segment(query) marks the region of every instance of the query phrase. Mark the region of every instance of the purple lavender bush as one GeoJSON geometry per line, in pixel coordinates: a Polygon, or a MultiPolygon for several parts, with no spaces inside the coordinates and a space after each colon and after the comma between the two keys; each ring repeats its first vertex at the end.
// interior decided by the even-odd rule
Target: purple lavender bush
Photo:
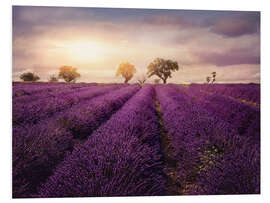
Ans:
{"type": "Polygon", "coordinates": [[[106,93],[112,90],[119,88],[119,86],[110,86],[106,87],[90,87],[82,91],[72,91],[71,93],[62,95],[52,98],[47,98],[39,100],[29,103],[18,103],[14,102],[13,111],[13,125],[23,125],[26,123],[36,123],[41,119],[48,116],[52,116],[56,113],[61,111],[67,109],[83,100],[87,100],[92,98],[106,93]]]}
{"type": "Polygon", "coordinates": [[[13,103],[12,176],[12,194],[14,198],[45,197],[78,197],[111,196],[179,195],[256,194],[260,194],[260,123],[259,86],[254,84],[214,84],[210,85],[194,84],[188,86],[173,84],[160,85],[116,84],[77,83],[73,84],[59,83],[15,83],[13,85],[13,103]]]}
{"type": "Polygon", "coordinates": [[[214,116],[200,105],[199,105],[190,97],[173,86],[163,86],[161,85],[156,87],[157,97],[161,105],[161,109],[164,123],[171,140],[171,146],[173,150],[172,158],[177,162],[176,172],[178,177],[178,183],[183,194],[245,194],[257,194],[260,190],[260,169],[259,146],[255,140],[248,137],[240,136],[237,128],[232,128],[231,124],[214,116]],[[257,153],[250,155],[250,149],[256,149],[257,153]],[[235,184],[234,188],[229,187],[230,184],[235,184]]]}
{"type": "Polygon", "coordinates": [[[165,180],[162,171],[162,161],[160,148],[158,122],[153,103],[154,95],[154,91],[153,87],[149,85],[145,85],[142,89],[105,123],[92,134],[85,143],[76,147],[70,156],[66,157],[62,164],[56,169],[54,173],[41,188],[37,197],[74,197],[97,196],[115,196],[166,195],[165,184],[165,180]]]}
{"type": "MultiPolygon", "coordinates": [[[[139,90],[139,86],[136,85],[109,92],[103,96],[100,96],[95,99],[86,102],[82,104],[79,103],[69,110],[62,112],[55,116],[41,121],[35,125],[29,124],[22,127],[18,126],[14,126],[13,137],[13,197],[29,197],[29,195],[35,193],[37,186],[41,184],[50,175],[57,164],[61,162],[68,152],[72,151],[77,138],[81,138],[87,134],[79,134],[80,132],[74,132],[67,123],[66,118],[68,119],[71,111],[77,115],[84,115],[84,117],[80,117],[80,122],[74,122],[72,126],[75,128],[80,128],[75,126],[84,123],[84,130],[88,132],[87,137],[103,122],[105,121],[129,99],[135,93],[139,90]],[[95,114],[87,115],[85,110],[87,109],[91,112],[95,112],[95,114]],[[23,185],[27,183],[27,187],[23,185]]],[[[78,118],[71,117],[69,118],[78,119],[78,118]]]]}

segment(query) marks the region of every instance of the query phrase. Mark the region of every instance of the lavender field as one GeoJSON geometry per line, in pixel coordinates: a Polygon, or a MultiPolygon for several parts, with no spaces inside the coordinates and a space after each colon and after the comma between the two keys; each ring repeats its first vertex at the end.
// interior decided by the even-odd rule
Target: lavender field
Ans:
{"type": "Polygon", "coordinates": [[[252,194],[260,194],[260,84],[193,84],[189,85],[167,84],[142,84],[55,83],[30,83],[13,82],[13,101],[12,120],[13,126],[12,153],[13,198],[44,197],[72,197],[117,196],[180,195],[252,194]]]}

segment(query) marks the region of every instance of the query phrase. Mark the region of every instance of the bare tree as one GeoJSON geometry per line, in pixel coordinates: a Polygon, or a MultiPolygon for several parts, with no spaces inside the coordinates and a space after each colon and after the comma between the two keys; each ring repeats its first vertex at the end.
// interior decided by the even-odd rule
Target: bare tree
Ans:
{"type": "Polygon", "coordinates": [[[54,75],[51,75],[49,79],[49,82],[58,82],[58,77],[54,75]]]}
{"type": "Polygon", "coordinates": [[[211,80],[211,78],[212,77],[208,76],[206,78],[207,83],[209,84],[211,80]]]}
{"type": "Polygon", "coordinates": [[[212,72],[212,85],[216,80],[216,72],[212,72]]]}
{"type": "Polygon", "coordinates": [[[159,84],[160,83],[160,79],[155,79],[154,82],[155,84],[159,84]]]}
{"type": "Polygon", "coordinates": [[[142,74],[139,78],[138,80],[139,84],[144,84],[146,82],[147,78],[148,77],[144,74],[142,74]]]}

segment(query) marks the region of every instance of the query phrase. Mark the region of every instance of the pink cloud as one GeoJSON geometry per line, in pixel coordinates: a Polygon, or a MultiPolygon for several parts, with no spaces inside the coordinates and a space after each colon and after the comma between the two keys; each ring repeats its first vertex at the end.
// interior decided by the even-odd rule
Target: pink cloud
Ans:
{"type": "Polygon", "coordinates": [[[232,49],[223,53],[209,52],[204,52],[194,53],[194,54],[198,59],[200,62],[201,63],[213,64],[217,66],[226,66],[244,64],[260,64],[260,56],[255,55],[246,50],[242,49],[232,49]]]}

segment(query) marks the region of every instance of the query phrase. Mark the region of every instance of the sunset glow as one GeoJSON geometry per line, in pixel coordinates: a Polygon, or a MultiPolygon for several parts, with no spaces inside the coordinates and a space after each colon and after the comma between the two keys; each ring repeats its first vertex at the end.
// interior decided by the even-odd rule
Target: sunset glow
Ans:
{"type": "MultiPolygon", "coordinates": [[[[205,78],[213,71],[217,72],[217,82],[228,83],[239,83],[260,82],[260,12],[206,11],[127,9],[93,8],[31,7],[15,6],[13,10],[13,80],[18,80],[21,73],[27,71],[32,71],[40,75],[42,81],[46,81],[50,75],[59,73],[59,67],[66,65],[77,67],[81,77],[78,81],[85,82],[123,82],[123,79],[115,76],[117,64],[127,61],[135,66],[137,71],[130,82],[136,82],[138,77],[146,72],[150,62],[159,57],[178,61],[181,70],[174,73],[168,82],[180,83],[205,82],[205,78]]],[[[151,82],[156,78],[152,77],[147,82],[151,82]]]]}
{"type": "Polygon", "coordinates": [[[107,48],[103,45],[100,43],[88,41],[76,41],[75,42],[71,42],[71,43],[66,45],[62,45],[63,51],[67,51],[67,52],[72,59],[79,61],[86,62],[90,60],[93,61],[97,61],[103,59],[101,58],[106,52],[107,48]]]}
{"type": "MultiPolygon", "coordinates": [[[[69,198],[134,197],[151,196],[155,197],[199,195],[209,196],[226,195],[261,195],[261,141],[263,137],[261,126],[262,87],[261,82],[261,19],[259,11],[233,11],[117,8],[24,6],[12,6],[12,109],[9,113],[12,117],[12,161],[12,198],[69,198]]],[[[205,8],[213,8],[213,6],[204,2],[205,8]]],[[[78,1],[76,5],[86,6],[78,1]]],[[[193,8],[200,6],[194,4],[193,8]]]]}

